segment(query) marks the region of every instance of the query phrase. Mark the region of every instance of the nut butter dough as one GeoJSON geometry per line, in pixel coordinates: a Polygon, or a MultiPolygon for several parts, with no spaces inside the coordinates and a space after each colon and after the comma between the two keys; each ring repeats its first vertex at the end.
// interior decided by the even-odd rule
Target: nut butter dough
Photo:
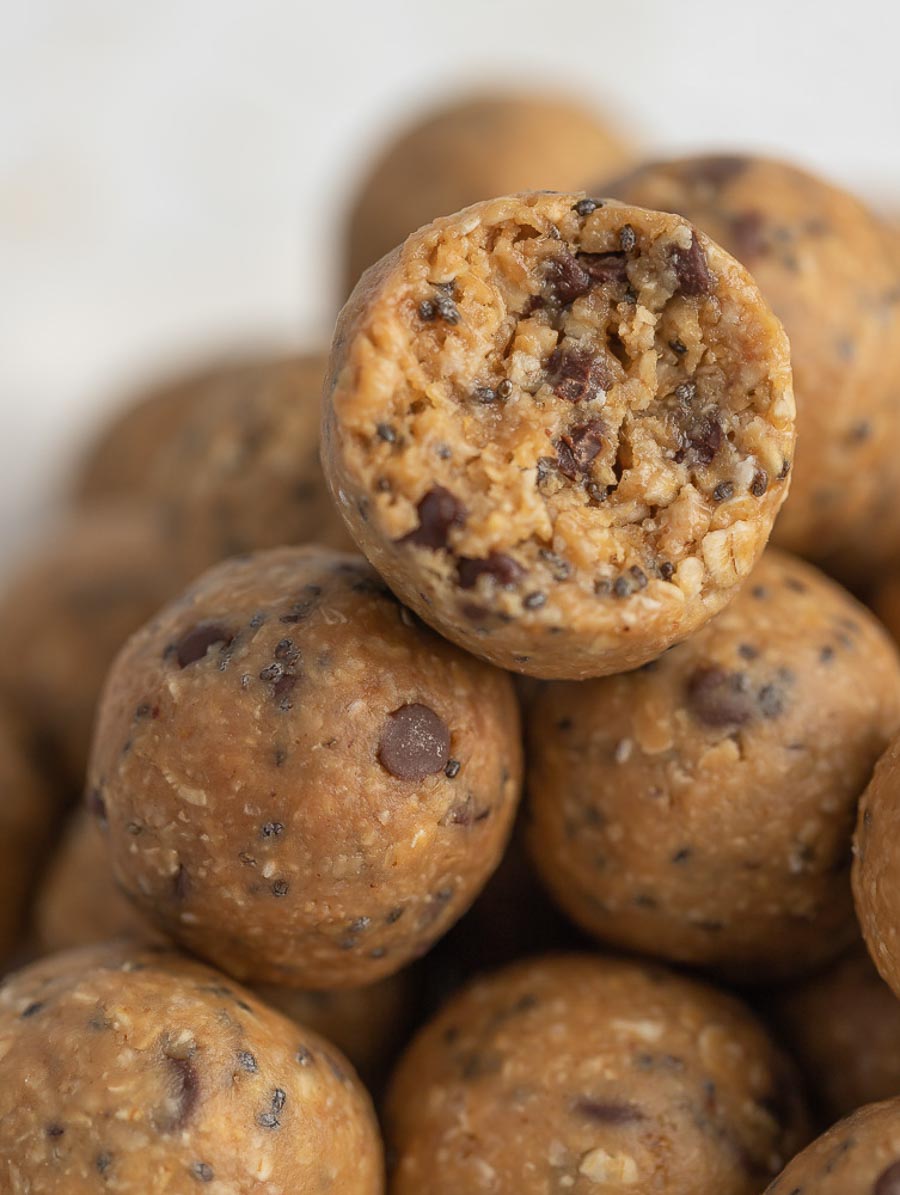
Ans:
{"type": "Polygon", "coordinates": [[[751,1014],[734,998],[659,968],[598,957],[570,955],[544,958],[514,965],[465,988],[421,1031],[395,1072],[387,1108],[388,1139],[397,1159],[389,1189],[393,1195],[451,1195],[480,1191],[525,1195],[570,1192],[574,1195],[615,1195],[757,1195],[765,1183],[806,1140],[806,1121],[792,1069],[751,1014]]]}
{"type": "Polygon", "coordinates": [[[58,803],[46,778],[41,773],[25,728],[10,708],[0,705],[0,971],[20,938],[24,925],[27,902],[37,868],[42,859],[55,828],[58,803]]]}
{"type": "Polygon", "coordinates": [[[182,574],[189,580],[219,560],[248,551],[310,541],[341,547],[350,547],[350,540],[323,480],[318,449],[322,383],[326,364],[322,355],[263,358],[221,379],[196,406],[160,457],[155,475],[155,497],[162,507],[182,574]]]}
{"type": "Polygon", "coordinates": [[[794,414],[787,341],[746,271],[680,218],[570,195],[534,194],[485,202],[422,229],[365,275],[338,320],[326,391],[322,462],[352,535],[398,595],[445,636],[487,660],[532,675],[576,679],[634,668],[693,632],[730,600],[761,552],[786,491],[794,439],[794,414]]]}
{"type": "MultiPolygon", "coordinates": [[[[96,819],[85,813],[76,815],[42,882],[35,908],[36,945],[45,953],[94,944],[109,939],[129,937],[144,942],[162,938],[132,904],[114,881],[105,840],[96,819]]],[[[408,969],[361,988],[310,992],[269,985],[251,987],[260,998],[294,1020],[336,1043],[365,1078],[378,1075],[409,1027],[412,1011],[413,977],[408,969]]]]}
{"type": "Polygon", "coordinates": [[[766,1190],[765,1195],[896,1195],[900,1190],[900,1098],[863,1107],[832,1127],[794,1158],[766,1190]]]}
{"type": "Polygon", "coordinates": [[[493,196],[543,188],[568,190],[583,184],[586,162],[612,172],[623,167],[631,156],[624,142],[595,114],[558,95],[512,94],[474,95],[436,109],[388,145],[359,184],[357,198],[348,217],[347,238],[346,294],[353,288],[362,271],[427,222],[493,196]]]}
{"type": "Polygon", "coordinates": [[[900,1001],[880,978],[865,948],[860,944],[826,970],[775,996],[772,1011],[785,1043],[804,1071],[808,1088],[828,1124],[865,1104],[900,1095],[900,1001]]]}
{"type": "Polygon", "coordinates": [[[277,549],[226,562],[210,571],[127,644],[112,669],[101,709],[91,771],[90,800],[105,824],[117,879],[159,928],[231,973],[249,980],[324,989],[365,984],[395,971],[439,938],[466,909],[499,861],[514,817],[521,777],[518,713],[511,678],[465,655],[421,625],[359,557],[309,547],[277,549]]]}
{"type": "Polygon", "coordinates": [[[747,266],[789,335],[798,407],[798,447],[790,498],[775,527],[774,541],[819,562],[848,579],[863,580],[886,559],[900,556],[900,471],[895,460],[900,425],[900,254],[891,252],[888,226],[854,197],[790,165],[762,158],[725,155],[650,163],[618,182],[605,184],[609,193],[629,202],[683,214],[747,266]]]}
{"type": "Polygon", "coordinates": [[[5,648],[0,654],[0,695],[16,707],[45,746],[47,759],[75,787],[83,784],[96,703],[109,665],[123,642],[178,589],[162,527],[154,514],[142,507],[120,503],[115,506],[98,504],[75,511],[37,546],[6,581],[0,600],[0,618],[5,648]]]}
{"type": "Polygon", "coordinates": [[[378,1195],[383,1190],[381,1148],[370,1101],[347,1063],[327,1041],[287,1020],[217,972],[169,952],[114,945],[90,948],[48,958],[11,977],[0,990],[0,1190],[38,1195],[86,1195],[109,1189],[128,1195],[183,1195],[198,1188],[217,1195],[321,1195],[378,1195]]]}
{"type": "Polygon", "coordinates": [[[714,969],[741,981],[758,982],[804,972],[834,956],[856,936],[849,879],[855,806],[883,749],[900,724],[900,665],[895,649],[876,620],[848,594],[811,566],[771,549],[732,605],[698,634],[643,670],[582,685],[546,685],[530,711],[531,852],[559,904],[586,930],[619,946],[714,969]]]}
{"type": "Polygon", "coordinates": [[[900,736],[892,743],[879,761],[871,781],[860,802],[854,847],[853,888],[857,914],[870,954],[882,977],[900,999],[900,892],[897,881],[898,859],[900,855],[900,736]]]}

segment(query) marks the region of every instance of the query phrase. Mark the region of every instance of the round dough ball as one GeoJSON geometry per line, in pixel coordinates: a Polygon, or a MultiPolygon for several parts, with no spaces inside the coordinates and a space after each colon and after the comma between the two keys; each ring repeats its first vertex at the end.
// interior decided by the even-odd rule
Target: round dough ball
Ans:
{"type": "Polygon", "coordinates": [[[881,976],[900,999],[900,895],[896,881],[897,862],[900,855],[900,735],[884,753],[860,802],[854,846],[853,887],[857,915],[871,956],[881,976]]]}
{"type": "Polygon", "coordinates": [[[866,579],[885,559],[900,556],[900,477],[894,449],[900,435],[900,255],[891,246],[885,223],[853,196],[791,165],[763,158],[722,155],[649,163],[617,182],[603,184],[620,200],[683,214],[747,266],[789,335],[798,409],[798,443],[790,499],[779,518],[773,541],[812,559],[849,580],[866,579]]]}
{"type": "Polygon", "coordinates": [[[322,463],[355,540],[401,598],[449,639],[495,664],[536,676],[578,679],[634,668],[695,631],[732,598],[761,552],[785,494],[794,438],[788,343],[745,270],[680,218],[567,195],[537,194],[484,202],[421,230],[364,277],[339,319],[326,391],[322,463]]]}
{"type": "Polygon", "coordinates": [[[871,603],[873,609],[895,640],[900,644],[900,572],[892,572],[879,585],[872,596],[871,603]]]}
{"type": "Polygon", "coordinates": [[[38,767],[35,750],[21,722],[8,707],[0,706],[0,970],[18,942],[24,927],[28,899],[36,872],[53,834],[58,810],[56,795],[38,767]]]}
{"type": "Polygon", "coordinates": [[[202,402],[208,393],[252,363],[254,358],[224,358],[207,362],[171,376],[162,378],[124,401],[97,433],[79,465],[73,487],[73,498],[80,503],[125,498],[144,498],[152,491],[154,475],[160,456],[181,431],[196,406],[202,402]]]}
{"type": "Polygon", "coordinates": [[[103,816],[117,879],[153,922],[178,941],[241,978],[318,989],[360,985],[392,973],[429,947],[466,909],[499,861],[515,812],[522,777],[518,711],[511,680],[436,637],[398,602],[360,557],[309,547],[277,549],[225,562],[210,571],[125,646],[112,669],[102,704],[90,775],[93,803],[103,816]]]}
{"type": "MultiPolygon", "coordinates": [[[[137,910],[114,880],[107,846],[96,820],[81,811],[73,820],[42,882],[35,908],[36,939],[41,953],[51,953],[114,939],[129,938],[143,943],[164,939],[137,910]]],[[[407,969],[365,987],[329,992],[307,992],[270,985],[251,986],[260,998],[300,1024],[305,1025],[337,1045],[365,1078],[378,1077],[409,1027],[412,1011],[412,975],[407,969]]]]}
{"type": "Polygon", "coordinates": [[[656,967],[598,957],[570,955],[522,962],[477,982],[458,994],[418,1035],[394,1074],[387,1107],[387,1135],[396,1159],[390,1189],[393,1195],[454,1195],[482,1190],[530,1195],[562,1190],[577,1195],[624,1192],[680,1195],[753,1195],[807,1139],[807,1122],[793,1070],[749,1011],[729,996],[656,967]]]}
{"type": "Polygon", "coordinates": [[[835,956],[857,936],[849,879],[856,804],[881,753],[900,724],[900,660],[884,631],[869,612],[815,568],[770,549],[732,606],[691,639],[643,670],[582,685],[548,684],[529,714],[530,845],[538,868],[561,906],[591,934],[622,947],[702,966],[751,984],[802,973],[835,956]]]}
{"type": "Polygon", "coordinates": [[[860,944],[822,973],[775,995],[772,1010],[783,1040],[802,1067],[809,1089],[829,1124],[865,1104],[900,1094],[900,1002],[879,976],[865,948],[860,944]]]}
{"type": "Polygon", "coordinates": [[[427,222],[493,196],[543,189],[570,190],[582,184],[586,162],[598,163],[607,171],[621,169],[633,155],[624,141],[594,113],[559,95],[511,94],[474,95],[437,108],[387,145],[358,186],[357,198],[347,218],[346,294],[351,290],[364,270],[427,222]]]}
{"type": "Polygon", "coordinates": [[[795,1157],[773,1183],[765,1191],[764,1195],[897,1195],[900,1190],[900,1098],[863,1107],[832,1127],[795,1157]]]}
{"type": "Polygon", "coordinates": [[[321,355],[263,359],[219,381],[195,407],[159,458],[155,476],[155,496],[162,507],[181,571],[188,580],[219,560],[249,551],[311,541],[347,548],[352,544],[324,482],[318,452],[322,385],[326,361],[321,355]]]}
{"type": "Polygon", "coordinates": [[[40,542],[7,581],[0,597],[0,620],[7,647],[0,654],[0,695],[21,712],[69,783],[80,788],[83,783],[97,702],[109,664],[124,641],[176,591],[178,585],[161,525],[152,511],[123,503],[116,506],[98,505],[77,510],[40,542]]]}
{"type": "Polygon", "coordinates": [[[0,1051],[4,1076],[0,1088],[0,1184],[3,1189],[45,1195],[86,1195],[108,1189],[132,1195],[179,1195],[196,1189],[265,1195],[316,1195],[327,1190],[349,1195],[379,1195],[383,1190],[381,1147],[371,1103],[346,1060],[321,1037],[298,1027],[213,970],[165,951],[112,944],[51,957],[11,977],[0,989],[0,1051]]]}

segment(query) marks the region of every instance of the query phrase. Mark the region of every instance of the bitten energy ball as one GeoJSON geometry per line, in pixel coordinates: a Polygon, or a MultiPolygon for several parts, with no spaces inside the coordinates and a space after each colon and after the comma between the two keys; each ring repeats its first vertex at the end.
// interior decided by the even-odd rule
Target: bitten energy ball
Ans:
{"type": "Polygon", "coordinates": [[[761,158],[728,155],[650,163],[617,182],[603,184],[621,200],[685,215],[749,268],[789,336],[798,406],[799,439],[790,497],[775,529],[775,541],[853,579],[865,578],[886,559],[900,555],[900,479],[895,450],[900,434],[900,254],[892,253],[886,224],[850,195],[790,165],[761,158]]]}
{"type": "Polygon", "coordinates": [[[92,503],[99,500],[146,497],[153,490],[153,479],[160,455],[181,432],[193,409],[222,384],[253,362],[251,358],[223,359],[209,362],[174,376],[162,379],[126,401],[99,430],[79,466],[73,488],[75,501],[92,503]]]}
{"type": "Polygon", "coordinates": [[[5,648],[0,654],[0,694],[21,713],[46,746],[46,759],[74,785],[82,786],[90,744],[95,708],[107,669],[121,645],[177,588],[162,528],[154,515],[142,508],[119,504],[89,507],[72,514],[23,561],[0,594],[0,618],[5,648]]]}
{"type": "Polygon", "coordinates": [[[189,579],[223,558],[249,551],[311,541],[342,547],[352,546],[325,484],[319,460],[319,430],[322,386],[326,363],[323,356],[275,357],[247,366],[220,380],[193,410],[159,459],[155,475],[154,495],[161,506],[182,573],[189,579]]]}
{"type": "Polygon", "coordinates": [[[27,900],[35,875],[55,828],[57,803],[44,775],[39,772],[34,747],[29,741],[25,728],[10,709],[0,706],[0,970],[16,944],[24,927],[27,900]]]}
{"type": "Polygon", "coordinates": [[[89,801],[105,827],[118,881],[158,927],[229,972],[250,980],[324,989],[365,984],[395,971],[438,939],[468,906],[499,861],[514,815],[522,776],[518,713],[511,678],[468,657],[421,625],[360,558],[316,548],[284,548],[222,563],[128,642],[113,666],[102,703],[91,769],[89,801]]]}
{"type": "Polygon", "coordinates": [[[896,1195],[900,1190],[900,1098],[863,1107],[835,1125],[795,1157],[778,1177],[766,1190],[765,1195],[896,1195]]]}
{"type": "Polygon", "coordinates": [[[761,551],[786,491],[795,434],[787,340],[745,270],[679,218],[571,195],[537,194],[484,202],[421,230],[364,276],[339,319],[330,365],[323,430],[323,464],[352,535],[398,595],[444,635],[486,660],[532,675],[577,679],[634,668],[696,630],[731,599],[761,551]]]}
{"type": "Polygon", "coordinates": [[[784,1041],[801,1066],[808,1080],[807,1087],[829,1123],[865,1104],[895,1096],[900,1090],[900,1002],[879,976],[865,948],[861,944],[826,970],[777,995],[772,1008],[784,1041]]]}
{"type": "Polygon", "coordinates": [[[362,272],[421,226],[436,218],[493,196],[547,188],[565,191],[583,185],[586,163],[598,163],[611,172],[621,168],[632,155],[623,140],[594,113],[563,97],[522,93],[474,96],[436,109],[387,146],[358,185],[358,196],[348,217],[347,238],[346,294],[352,289],[362,272]]]}
{"type": "Polygon", "coordinates": [[[900,848],[900,738],[896,738],[879,761],[871,781],[860,802],[854,847],[853,886],[857,914],[870,954],[882,977],[900,999],[900,896],[896,879],[900,848]]]}
{"type": "Polygon", "coordinates": [[[770,549],[732,605],[693,638],[642,670],[581,685],[546,685],[530,711],[531,848],[539,869],[562,907],[589,932],[619,946],[714,969],[747,983],[802,973],[836,955],[857,936],[849,880],[855,807],[877,760],[900,723],[900,665],[895,649],[875,619],[844,591],[809,565],[770,549]]]}
{"type": "MultiPolygon", "coordinates": [[[[95,819],[85,813],[76,815],[43,880],[37,898],[34,918],[37,943],[42,952],[53,952],[125,937],[144,943],[164,939],[137,910],[114,881],[104,836],[95,819]]],[[[252,988],[259,997],[291,1018],[334,1042],[365,1077],[379,1074],[410,1025],[412,1009],[412,977],[408,969],[369,986],[330,992],[307,992],[270,985],[252,988]]]]}
{"type": "Polygon", "coordinates": [[[169,953],[108,945],[55,956],[21,971],[0,988],[0,1185],[4,1191],[80,1195],[109,1189],[132,1195],[180,1195],[206,1185],[211,1192],[310,1195],[331,1191],[357,1195],[379,1195],[383,1190],[381,1149],[371,1104],[348,1064],[324,1039],[293,1024],[214,970],[169,953]]]}
{"type": "Polygon", "coordinates": [[[388,1138],[396,1158],[390,1189],[393,1195],[451,1195],[476,1191],[515,1192],[520,1195],[666,1192],[676,1195],[754,1195],[806,1139],[806,1121],[792,1069],[751,1014],[733,998],[655,967],[589,956],[560,956],[515,965],[463,989],[417,1037],[395,1072],[387,1108],[388,1138]]]}

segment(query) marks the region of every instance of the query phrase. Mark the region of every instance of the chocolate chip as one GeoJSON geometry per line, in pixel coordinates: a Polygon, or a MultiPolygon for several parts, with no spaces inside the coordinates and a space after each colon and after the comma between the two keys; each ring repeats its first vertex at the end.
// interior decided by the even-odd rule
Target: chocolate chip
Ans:
{"type": "Polygon", "coordinates": [[[688,350],[686,345],[678,338],[675,338],[669,341],[669,346],[676,355],[681,356],[687,354],[688,350]]]}
{"type": "Polygon", "coordinates": [[[173,1118],[165,1124],[164,1131],[173,1132],[181,1130],[189,1121],[199,1101],[200,1095],[200,1078],[196,1068],[190,1059],[167,1056],[166,1061],[176,1108],[173,1118]]]}
{"type": "Polygon", "coordinates": [[[314,1059],[310,1050],[304,1046],[300,1046],[296,1051],[295,1058],[299,1065],[306,1067],[313,1065],[314,1059]]]}
{"type": "Polygon", "coordinates": [[[761,712],[765,718],[770,719],[775,718],[783,712],[784,706],[784,695],[774,684],[768,684],[759,689],[758,700],[761,712]]]}
{"type": "Polygon", "coordinates": [[[490,387],[477,387],[472,394],[473,399],[481,404],[488,405],[496,401],[498,397],[496,390],[490,387]]]}
{"type": "Polygon", "coordinates": [[[95,1159],[95,1169],[103,1176],[108,1170],[112,1161],[111,1155],[105,1152],[97,1155],[95,1159]]]}
{"type": "Polygon", "coordinates": [[[666,561],[659,562],[658,569],[659,575],[663,580],[668,581],[674,575],[675,569],[674,565],[670,562],[666,561]]]}
{"type": "Polygon", "coordinates": [[[35,1001],[27,1005],[20,1015],[21,1019],[28,1019],[38,1014],[44,1007],[44,1003],[40,1001],[35,1001]]]}
{"type": "Polygon", "coordinates": [[[546,603],[546,594],[536,591],[526,595],[523,599],[523,606],[527,609],[532,610],[542,608],[546,603]]]}
{"type": "Polygon", "coordinates": [[[493,578],[496,584],[504,588],[514,587],[519,579],[524,575],[524,570],[512,557],[493,551],[485,558],[477,559],[461,557],[458,562],[457,573],[459,587],[465,590],[473,588],[482,574],[493,578]]]}
{"type": "Polygon", "coordinates": [[[628,1102],[612,1102],[596,1100],[591,1097],[584,1096],[577,1099],[574,1104],[574,1111],[589,1120],[600,1124],[618,1125],[645,1120],[645,1114],[635,1104],[628,1102]]]}
{"type": "Polygon", "coordinates": [[[211,1166],[204,1162],[195,1162],[192,1167],[192,1174],[197,1180],[205,1183],[213,1181],[214,1177],[214,1172],[211,1166]]]}
{"type": "Polygon", "coordinates": [[[886,1168],[877,1179],[872,1189],[872,1195],[900,1195],[900,1162],[895,1162],[886,1168]]]}
{"type": "Polygon", "coordinates": [[[566,348],[558,347],[547,360],[547,381],[557,396],[573,404],[594,398],[612,384],[612,378],[605,363],[597,354],[586,348],[574,347],[566,348]]]}
{"type": "Polygon", "coordinates": [[[266,839],[280,836],[284,830],[284,825],[276,821],[265,823],[261,828],[260,834],[262,838],[266,839]]]}
{"type": "Polygon", "coordinates": [[[417,506],[419,524],[417,528],[398,541],[434,550],[438,550],[446,547],[450,530],[454,527],[462,526],[466,516],[465,508],[450,491],[441,486],[435,486],[423,496],[417,506]]]}
{"type": "Polygon", "coordinates": [[[220,623],[211,621],[203,621],[187,630],[180,638],[175,646],[175,656],[181,669],[204,658],[209,648],[220,643],[227,647],[234,639],[233,633],[220,623]]]}
{"type": "Polygon", "coordinates": [[[717,484],[713,491],[713,499],[717,503],[731,499],[734,494],[734,486],[732,482],[728,481],[722,481],[717,484]]]}
{"type": "Polygon", "coordinates": [[[435,711],[421,703],[409,703],[390,713],[383,726],[377,753],[379,762],[389,774],[401,780],[420,781],[444,769],[449,759],[450,735],[448,727],[435,711]]]}
{"type": "Polygon", "coordinates": [[[456,759],[448,759],[444,771],[445,775],[450,779],[454,779],[459,774],[461,767],[461,762],[456,759]]]}
{"type": "Polygon", "coordinates": [[[689,249],[676,248],[672,255],[672,265],[681,291],[684,295],[694,297],[712,293],[713,283],[705,253],[696,234],[692,233],[691,243],[689,249]]]}
{"type": "Polygon", "coordinates": [[[633,226],[629,224],[624,224],[619,233],[619,242],[621,250],[625,252],[630,252],[635,248],[637,240],[633,226]]]}
{"type": "Polygon", "coordinates": [[[280,1113],[284,1108],[286,1101],[286,1093],[281,1089],[276,1088],[273,1093],[272,1100],[272,1110],[277,1113],[280,1113]]]}
{"type": "Polygon", "coordinates": [[[283,879],[278,879],[272,882],[271,888],[272,894],[276,897],[280,898],[286,896],[289,890],[289,883],[283,879]]]}
{"type": "Polygon", "coordinates": [[[557,465],[560,472],[571,480],[575,480],[590,473],[592,463],[601,450],[606,429],[602,421],[593,420],[587,423],[573,426],[561,439],[557,447],[557,465]]]}
{"type": "Polygon", "coordinates": [[[57,1123],[52,1123],[46,1126],[45,1131],[46,1136],[52,1138],[57,1138],[65,1134],[65,1128],[57,1123]]]}
{"type": "Polygon", "coordinates": [[[573,206],[572,210],[582,217],[586,217],[599,208],[604,206],[603,201],[586,197],[577,201],[573,206]]]}
{"type": "Polygon", "coordinates": [[[676,864],[680,864],[685,862],[692,856],[692,850],[688,847],[683,847],[676,851],[671,857],[671,861],[676,864]]]}
{"type": "Polygon", "coordinates": [[[381,440],[387,443],[392,443],[396,442],[397,437],[395,429],[389,424],[384,422],[379,422],[376,427],[377,434],[381,440]]]}
{"type": "Polygon", "coordinates": [[[716,664],[699,667],[688,679],[686,690],[687,706],[693,716],[703,724],[714,728],[745,725],[753,716],[755,703],[746,676],[742,673],[731,673],[716,664]]]}
{"type": "Polygon", "coordinates": [[[750,493],[755,497],[761,497],[766,493],[768,486],[768,473],[764,470],[758,470],[753,477],[750,486],[750,493]]]}
{"type": "Polygon", "coordinates": [[[256,1059],[252,1052],[244,1050],[238,1052],[237,1057],[241,1069],[248,1073],[258,1073],[258,1064],[256,1059]]]}
{"type": "Polygon", "coordinates": [[[544,268],[544,288],[549,299],[562,306],[567,306],[589,291],[592,286],[592,279],[587,271],[572,254],[565,252],[548,259],[544,268]]]}
{"type": "Polygon", "coordinates": [[[723,440],[722,427],[714,416],[701,416],[686,427],[683,432],[683,446],[675,453],[674,458],[677,463],[687,460],[700,464],[710,464],[719,450],[723,440]]]}
{"type": "Polygon", "coordinates": [[[791,463],[788,459],[783,460],[781,468],[777,476],[778,481],[786,479],[790,472],[791,468],[791,463]]]}
{"type": "Polygon", "coordinates": [[[592,284],[621,283],[627,281],[627,258],[625,253],[620,251],[612,251],[604,253],[579,253],[577,259],[579,264],[588,276],[592,284]]]}
{"type": "Polygon", "coordinates": [[[764,234],[766,227],[766,218],[760,210],[749,210],[730,217],[730,249],[739,260],[746,264],[764,255],[768,250],[768,242],[764,234]]]}

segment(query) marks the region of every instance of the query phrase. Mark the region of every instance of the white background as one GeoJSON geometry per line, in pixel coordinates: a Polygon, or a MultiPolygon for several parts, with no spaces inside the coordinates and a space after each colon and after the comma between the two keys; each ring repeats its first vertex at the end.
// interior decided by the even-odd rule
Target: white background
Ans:
{"type": "Polygon", "coordinates": [[[704,146],[769,148],[795,157],[888,205],[900,194],[900,4],[875,0],[696,0],[499,0],[338,0],[0,0],[0,555],[12,549],[41,518],[80,439],[133,379],[220,344],[327,337],[336,295],[334,267],[340,215],[354,180],[387,128],[443,92],[473,81],[557,84],[614,112],[652,149],[704,146]]]}

